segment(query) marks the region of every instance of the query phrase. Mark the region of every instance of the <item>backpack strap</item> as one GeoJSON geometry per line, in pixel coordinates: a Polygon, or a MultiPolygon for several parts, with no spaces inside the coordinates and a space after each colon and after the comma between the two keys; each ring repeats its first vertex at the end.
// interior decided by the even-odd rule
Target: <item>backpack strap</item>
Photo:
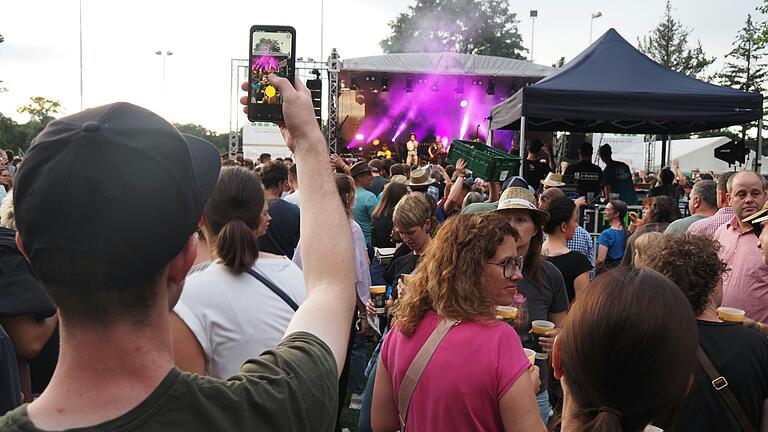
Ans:
{"type": "Polygon", "coordinates": [[[719,372],[703,349],[699,346],[697,350],[697,358],[699,363],[705,371],[711,380],[711,384],[725,401],[731,412],[735,416],[743,432],[754,432],[754,429],[742,407],[731,390],[728,381],[719,372]]]}
{"type": "Polygon", "coordinates": [[[278,296],[295,311],[298,310],[299,306],[292,298],[273,282],[263,275],[252,268],[247,270],[249,274],[258,280],[278,296]]]}
{"type": "Polygon", "coordinates": [[[431,357],[449,330],[460,323],[459,321],[443,318],[418,352],[411,363],[400,386],[398,394],[398,402],[399,418],[401,426],[400,432],[404,432],[405,430],[409,407],[415,388],[431,357]]]}

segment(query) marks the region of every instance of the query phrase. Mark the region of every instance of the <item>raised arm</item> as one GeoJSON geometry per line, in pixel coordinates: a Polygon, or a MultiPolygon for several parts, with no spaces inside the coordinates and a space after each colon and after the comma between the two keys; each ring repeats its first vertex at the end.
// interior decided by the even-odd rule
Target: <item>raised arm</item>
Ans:
{"type": "Polygon", "coordinates": [[[355,261],[350,224],[340,202],[333,177],[328,167],[329,154],[325,141],[315,119],[310,93],[300,79],[295,79],[295,90],[288,80],[271,75],[270,81],[284,97],[283,112],[287,129],[286,138],[289,149],[294,153],[301,190],[300,194],[302,259],[304,278],[308,296],[289,324],[286,335],[300,331],[312,333],[326,343],[334,353],[339,375],[343,369],[350,329],[349,318],[355,309],[355,261]]]}

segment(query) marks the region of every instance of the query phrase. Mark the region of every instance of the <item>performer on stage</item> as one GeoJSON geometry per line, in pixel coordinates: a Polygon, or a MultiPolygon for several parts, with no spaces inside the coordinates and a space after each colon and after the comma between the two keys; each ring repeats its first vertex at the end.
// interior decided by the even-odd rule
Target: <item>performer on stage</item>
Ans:
{"type": "Polygon", "coordinates": [[[419,145],[415,134],[410,134],[410,140],[406,144],[407,153],[406,164],[410,166],[418,166],[418,158],[417,153],[419,145]]]}
{"type": "Polygon", "coordinates": [[[438,165],[442,162],[442,157],[443,149],[440,135],[437,135],[435,141],[431,143],[429,149],[428,147],[429,161],[432,163],[438,165]]]}

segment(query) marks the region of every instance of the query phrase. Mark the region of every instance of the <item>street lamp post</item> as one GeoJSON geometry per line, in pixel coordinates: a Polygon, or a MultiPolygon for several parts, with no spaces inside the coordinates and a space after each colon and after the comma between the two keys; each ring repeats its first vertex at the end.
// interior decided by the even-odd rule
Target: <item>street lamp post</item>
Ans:
{"type": "Polygon", "coordinates": [[[530,16],[532,24],[531,43],[530,55],[531,59],[530,61],[533,62],[534,60],[533,54],[534,52],[534,38],[535,20],[537,17],[537,10],[530,10],[530,16]]]}
{"type": "Polygon", "coordinates": [[[590,26],[589,41],[590,46],[592,42],[592,40],[593,24],[595,19],[598,18],[602,17],[602,14],[599,10],[598,12],[592,13],[591,16],[590,26]]]}
{"type": "Polygon", "coordinates": [[[167,57],[173,55],[173,52],[168,50],[164,52],[159,50],[155,52],[156,55],[161,56],[163,60],[162,73],[162,101],[164,110],[167,111],[167,106],[166,83],[166,63],[167,57]]]}

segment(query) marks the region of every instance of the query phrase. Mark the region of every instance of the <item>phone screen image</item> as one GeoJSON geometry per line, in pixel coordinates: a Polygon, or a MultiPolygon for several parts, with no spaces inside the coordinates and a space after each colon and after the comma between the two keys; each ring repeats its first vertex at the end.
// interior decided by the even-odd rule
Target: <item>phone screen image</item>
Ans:
{"type": "Polygon", "coordinates": [[[268,76],[273,73],[282,77],[289,77],[294,74],[290,69],[294,53],[292,51],[293,42],[291,33],[287,31],[276,31],[272,32],[262,31],[254,31],[251,36],[250,76],[249,103],[259,105],[282,105],[282,96],[277,89],[269,83],[268,76]]]}

